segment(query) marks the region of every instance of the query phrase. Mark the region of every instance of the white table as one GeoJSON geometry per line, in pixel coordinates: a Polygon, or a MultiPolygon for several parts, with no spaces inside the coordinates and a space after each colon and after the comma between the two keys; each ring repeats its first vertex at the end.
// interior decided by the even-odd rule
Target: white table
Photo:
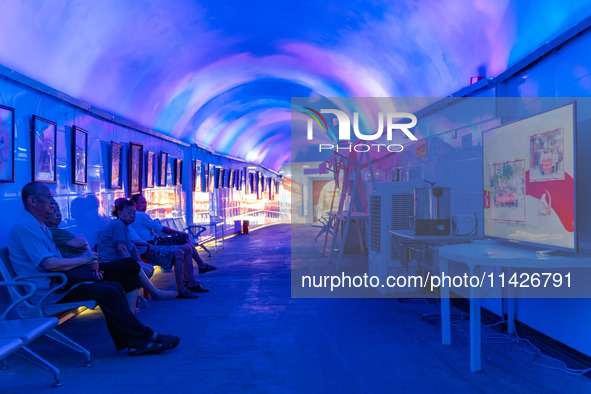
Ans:
{"type": "MultiPolygon", "coordinates": [[[[449,260],[462,263],[468,266],[470,275],[476,274],[479,268],[484,266],[508,268],[591,268],[591,255],[552,255],[541,260],[537,255],[535,250],[490,240],[483,240],[468,244],[444,246],[438,249],[440,272],[449,272],[449,260]]],[[[480,311],[481,303],[478,288],[470,287],[470,356],[471,372],[477,372],[481,370],[481,315],[480,311]]],[[[441,290],[442,340],[442,345],[451,345],[450,296],[450,288],[442,285],[441,290]]],[[[508,307],[508,330],[511,335],[514,331],[515,304],[510,296],[510,301],[508,307]]]]}
{"type": "MultiPolygon", "coordinates": [[[[389,230],[391,234],[407,240],[419,242],[428,245],[445,245],[462,243],[466,243],[478,237],[477,235],[455,235],[451,234],[447,235],[416,235],[413,230],[389,230]]],[[[426,261],[426,248],[422,248],[421,252],[423,261],[426,261]]],[[[401,257],[401,261],[407,259],[404,250],[400,252],[401,257]]]]}

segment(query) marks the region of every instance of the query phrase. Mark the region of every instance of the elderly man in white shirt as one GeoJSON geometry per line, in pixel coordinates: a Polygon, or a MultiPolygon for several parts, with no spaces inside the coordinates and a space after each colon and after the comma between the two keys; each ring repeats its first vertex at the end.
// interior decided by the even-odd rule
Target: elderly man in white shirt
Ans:
{"type": "Polygon", "coordinates": [[[215,270],[217,267],[205,263],[200,257],[195,247],[192,243],[188,234],[184,232],[175,230],[168,227],[164,226],[157,221],[153,219],[145,212],[147,208],[147,200],[140,194],[136,194],[131,197],[131,201],[135,204],[137,212],[136,213],[136,220],[132,225],[139,237],[146,242],[153,242],[156,233],[161,233],[173,235],[180,235],[186,238],[186,243],[182,246],[191,253],[192,257],[198,264],[200,274],[215,270]]]}

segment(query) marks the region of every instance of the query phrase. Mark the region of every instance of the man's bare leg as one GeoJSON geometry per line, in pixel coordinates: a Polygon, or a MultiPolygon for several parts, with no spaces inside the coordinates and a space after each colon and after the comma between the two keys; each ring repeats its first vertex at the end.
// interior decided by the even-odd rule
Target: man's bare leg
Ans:
{"type": "Polygon", "coordinates": [[[174,271],[178,294],[183,294],[187,290],[183,283],[183,273],[184,255],[183,250],[179,249],[174,251],[173,260],[174,258],[174,271]]]}
{"type": "Polygon", "coordinates": [[[184,244],[190,247],[192,251],[192,259],[194,259],[197,263],[199,268],[204,268],[206,265],[202,259],[200,257],[195,246],[191,243],[184,244]]]}
{"type": "Polygon", "coordinates": [[[183,265],[185,277],[189,285],[194,285],[198,283],[195,278],[193,267],[193,260],[192,251],[195,251],[194,247],[189,243],[181,246],[181,249],[183,253],[184,257],[183,265]]]}

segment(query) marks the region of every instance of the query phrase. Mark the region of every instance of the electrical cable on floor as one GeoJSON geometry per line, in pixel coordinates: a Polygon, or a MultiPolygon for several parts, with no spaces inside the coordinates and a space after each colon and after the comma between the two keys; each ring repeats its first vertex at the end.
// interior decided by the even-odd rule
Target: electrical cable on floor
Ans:
{"type": "Polygon", "coordinates": [[[534,358],[530,361],[534,364],[550,369],[561,371],[568,374],[576,376],[582,375],[590,371],[591,371],[591,367],[583,370],[569,368],[565,362],[548,355],[544,355],[541,350],[530,342],[529,340],[522,338],[515,331],[515,337],[520,341],[527,343],[534,348],[537,352],[531,352],[526,349],[519,347],[519,342],[515,347],[519,349],[529,353],[534,354],[534,358]],[[555,361],[563,365],[563,368],[555,367],[534,361],[539,357],[544,358],[555,361]]]}
{"type": "MultiPolygon", "coordinates": [[[[481,341],[485,344],[506,344],[513,343],[516,349],[535,355],[531,360],[532,364],[550,369],[560,371],[575,376],[579,376],[591,371],[591,368],[582,370],[569,368],[565,362],[551,356],[543,354],[542,350],[537,347],[527,339],[522,338],[515,332],[514,337],[506,333],[504,334],[495,334],[487,336],[486,338],[508,339],[508,342],[497,342],[481,341]],[[535,361],[538,357],[557,362],[563,365],[563,367],[557,367],[537,362],[535,361]],[[532,351],[520,346],[521,341],[528,344],[536,351],[532,351]]],[[[469,334],[457,324],[465,320],[462,318],[451,323],[455,328],[469,338],[469,334]]],[[[482,325],[486,327],[490,327],[507,322],[506,320],[488,325],[482,325]]]]}

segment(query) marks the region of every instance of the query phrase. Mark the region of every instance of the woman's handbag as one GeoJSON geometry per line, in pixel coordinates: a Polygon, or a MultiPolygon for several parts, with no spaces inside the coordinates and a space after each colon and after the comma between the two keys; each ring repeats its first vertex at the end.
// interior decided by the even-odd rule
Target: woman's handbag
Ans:
{"type": "Polygon", "coordinates": [[[156,240],[156,245],[161,246],[182,245],[186,244],[187,242],[187,237],[184,235],[176,234],[164,237],[157,237],[156,240]]]}
{"type": "Polygon", "coordinates": [[[76,284],[86,282],[95,282],[100,280],[88,265],[82,265],[71,269],[63,271],[54,271],[63,274],[67,277],[67,282],[65,287],[55,292],[57,293],[63,293],[67,291],[72,288],[76,284]]]}

